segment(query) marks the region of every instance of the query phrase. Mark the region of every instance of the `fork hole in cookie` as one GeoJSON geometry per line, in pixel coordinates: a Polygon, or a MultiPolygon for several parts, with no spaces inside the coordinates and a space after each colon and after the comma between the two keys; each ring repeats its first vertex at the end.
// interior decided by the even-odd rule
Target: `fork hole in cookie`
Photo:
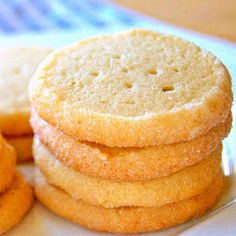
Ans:
{"type": "Polygon", "coordinates": [[[149,69],[147,70],[149,71],[147,71],[149,75],[156,75],[157,74],[157,70],[153,68],[149,69]]]}
{"type": "Polygon", "coordinates": [[[165,94],[165,92],[169,92],[174,90],[174,86],[170,85],[166,86],[164,86],[163,85],[162,90],[165,94]]]}
{"type": "Polygon", "coordinates": [[[178,73],[179,71],[179,69],[178,68],[174,68],[174,72],[178,73]]]}
{"type": "Polygon", "coordinates": [[[90,73],[92,77],[93,75],[95,77],[99,75],[99,72],[97,71],[93,71],[90,73]]]}
{"type": "Polygon", "coordinates": [[[128,69],[126,68],[122,68],[122,72],[127,73],[128,71],[128,69]]]}
{"type": "Polygon", "coordinates": [[[133,84],[129,82],[126,81],[125,83],[125,87],[128,89],[131,89],[133,86],[133,84]]]}

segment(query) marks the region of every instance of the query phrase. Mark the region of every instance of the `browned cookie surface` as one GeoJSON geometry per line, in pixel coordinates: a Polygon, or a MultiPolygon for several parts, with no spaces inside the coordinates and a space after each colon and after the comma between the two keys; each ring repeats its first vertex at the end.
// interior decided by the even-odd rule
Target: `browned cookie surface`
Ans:
{"type": "Polygon", "coordinates": [[[33,202],[33,192],[31,186],[27,183],[25,181],[23,177],[18,173],[16,173],[13,182],[12,186],[4,193],[3,192],[0,196],[0,234],[4,233],[9,230],[15,226],[20,222],[31,207],[33,202]]]}
{"type": "Polygon", "coordinates": [[[179,224],[200,216],[215,205],[221,194],[223,186],[223,176],[221,172],[217,176],[211,185],[203,192],[201,194],[186,200],[181,201],[158,208],[132,207],[126,207],[114,209],[109,209],[101,207],[96,207],[78,200],[76,201],[63,191],[48,184],[44,176],[37,170],[35,174],[35,190],[37,198],[47,207],[55,213],[83,226],[96,231],[100,231],[122,233],[134,233],[156,231],[179,224]]]}
{"type": "Polygon", "coordinates": [[[14,137],[8,137],[6,138],[9,143],[15,148],[17,156],[17,162],[20,163],[27,162],[33,160],[32,149],[33,135],[24,135],[26,136],[14,137]]]}
{"type": "Polygon", "coordinates": [[[215,150],[222,140],[229,132],[231,128],[232,118],[231,113],[226,122],[212,129],[206,134],[187,142],[182,142],[170,145],[163,145],[158,147],[134,148],[110,148],[103,145],[93,144],[95,143],[82,142],[62,133],[60,130],[52,126],[39,117],[35,111],[32,112],[31,123],[34,131],[41,141],[54,155],[59,160],[67,166],[86,175],[116,181],[143,181],[160,177],[167,176],[176,172],[185,167],[195,164],[209,156],[215,150]]]}
{"type": "Polygon", "coordinates": [[[86,202],[90,204],[107,208],[114,208],[126,206],[159,207],[171,203],[190,198],[204,191],[213,181],[220,169],[221,159],[221,146],[207,158],[193,166],[185,168],[172,175],[147,181],[124,182],[117,182],[96,178],[81,174],[81,173],[65,166],[53,156],[39,140],[35,140],[34,151],[35,164],[47,178],[48,183],[58,187],[68,193],[72,198],[86,202]]]}

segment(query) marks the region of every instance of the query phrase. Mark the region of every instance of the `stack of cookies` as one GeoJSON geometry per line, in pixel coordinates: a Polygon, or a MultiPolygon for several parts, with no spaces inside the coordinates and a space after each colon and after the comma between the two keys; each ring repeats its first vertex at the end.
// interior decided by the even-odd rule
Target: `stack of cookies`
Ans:
{"type": "Polygon", "coordinates": [[[21,220],[31,207],[33,200],[33,196],[31,187],[27,184],[21,175],[16,170],[16,155],[14,150],[3,138],[0,133],[0,235],[1,235],[12,228],[21,221],[21,220]]]}
{"type": "Polygon", "coordinates": [[[0,69],[0,129],[7,140],[15,149],[17,153],[17,158],[18,162],[24,162],[32,159],[32,130],[29,123],[30,109],[28,98],[28,87],[29,81],[40,62],[48,55],[51,50],[44,48],[13,48],[9,49],[4,49],[0,50],[0,62],[1,60],[0,69]]]}
{"type": "Polygon", "coordinates": [[[230,110],[232,101],[231,79],[224,65],[212,54],[190,43],[175,37],[144,30],[134,30],[123,33],[87,39],[50,54],[40,66],[32,78],[29,89],[32,108],[31,123],[35,134],[34,147],[34,154],[36,166],[35,177],[35,194],[42,203],[57,214],[88,228],[98,231],[129,233],[155,231],[175,225],[200,216],[215,205],[223,189],[223,175],[220,165],[221,161],[222,141],[230,131],[232,119],[230,110]]]}

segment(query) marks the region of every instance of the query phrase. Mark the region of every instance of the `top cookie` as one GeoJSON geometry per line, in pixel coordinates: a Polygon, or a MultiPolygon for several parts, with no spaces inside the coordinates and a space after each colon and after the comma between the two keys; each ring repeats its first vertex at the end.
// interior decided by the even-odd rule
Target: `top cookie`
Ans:
{"type": "Polygon", "coordinates": [[[40,116],[66,133],[81,140],[99,143],[109,146],[117,146],[122,147],[135,146],[139,147],[155,145],[168,144],[191,139],[208,131],[213,127],[224,121],[229,113],[232,101],[231,80],[225,67],[216,57],[194,45],[173,36],[164,35],[146,30],[133,30],[127,32],[106,36],[87,39],[53,53],[43,62],[34,75],[30,85],[30,95],[32,104],[36,109],[40,116]]]}
{"type": "Polygon", "coordinates": [[[6,135],[20,135],[30,133],[32,132],[29,123],[29,119],[30,111],[28,93],[28,87],[29,81],[36,69],[40,62],[48,55],[51,50],[46,48],[13,48],[9,49],[4,49],[0,50],[0,117],[0,130],[2,130],[2,133],[6,135]]]}

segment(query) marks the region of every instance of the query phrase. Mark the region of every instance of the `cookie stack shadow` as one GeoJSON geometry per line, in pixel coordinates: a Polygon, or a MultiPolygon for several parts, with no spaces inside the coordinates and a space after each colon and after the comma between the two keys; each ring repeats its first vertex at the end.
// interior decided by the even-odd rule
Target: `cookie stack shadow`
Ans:
{"type": "MultiPolygon", "coordinates": [[[[182,50],[182,54],[191,55],[196,62],[194,65],[202,74],[212,59],[212,75],[219,76],[213,70],[223,71],[224,66],[211,55],[207,56],[198,47],[171,36],[163,36],[149,31],[135,30],[113,36],[89,40],[53,53],[36,73],[30,86],[32,111],[31,116],[31,124],[35,135],[33,149],[36,167],[35,176],[35,190],[37,198],[47,207],[57,214],[88,228],[98,231],[129,233],[156,231],[182,223],[202,215],[216,204],[222,192],[224,179],[221,167],[222,141],[228,134],[231,128],[232,118],[230,111],[232,99],[230,78],[227,73],[220,75],[222,80],[211,79],[222,83],[222,91],[212,92],[212,97],[203,95],[190,106],[183,106],[182,110],[171,110],[162,96],[169,96],[179,104],[180,102],[171,92],[175,87],[159,84],[162,89],[155,95],[151,94],[150,78],[158,77],[156,69],[159,65],[155,60],[156,55],[150,56],[149,46],[155,51],[159,46],[170,50],[166,60],[169,64],[168,56],[182,50]],[[114,91],[106,97],[112,100],[108,105],[99,92],[108,93],[112,83],[106,86],[113,74],[127,73],[124,68],[139,60],[133,53],[148,59],[144,62],[148,65],[137,67],[138,74],[132,66],[131,75],[122,76],[132,79],[137,76],[137,81],[125,81],[125,91],[115,102],[112,97],[119,96],[114,91]],[[89,57],[88,65],[93,59],[95,71],[90,72],[97,78],[96,85],[89,84],[81,86],[79,82],[83,83],[83,75],[79,78],[74,74],[65,78],[66,74],[74,70],[72,61],[75,60],[82,68],[82,72],[87,75],[85,65],[86,58],[80,63],[79,58],[89,53],[93,47],[99,58],[89,57]],[[131,100],[133,98],[141,100],[146,96],[159,96],[160,101],[154,97],[150,106],[149,99],[143,104],[137,100],[134,105],[131,100]],[[148,71],[148,81],[141,82],[144,78],[139,76],[143,69],[148,71]],[[111,61],[112,69],[106,67],[106,57],[111,61]],[[100,80],[107,72],[112,73],[104,79],[100,88],[100,80]],[[127,60],[125,62],[115,65],[117,60],[127,60]],[[153,105],[159,106],[153,116],[155,108],[149,108],[153,105]],[[164,112],[160,115],[157,110],[163,108],[164,112]],[[104,54],[105,60],[99,53],[109,50],[104,54]],[[97,96],[97,100],[90,100],[91,96],[97,96]],[[201,60],[196,60],[197,55],[202,55],[201,60]],[[136,88],[131,96],[127,98],[132,92],[132,87],[136,88]],[[141,117],[140,111],[148,115],[141,117]],[[135,112],[140,113],[133,119],[135,112]],[[83,99],[78,98],[81,92],[83,99]],[[175,52],[170,51],[176,46],[175,52]],[[100,67],[96,67],[97,60],[100,67]],[[62,81],[60,76],[63,72],[62,81]]],[[[163,68],[157,68],[172,73],[172,77],[181,72],[181,68],[176,69],[172,64],[167,69],[163,63],[163,68]]],[[[184,76],[191,76],[182,67],[184,76]]],[[[115,84],[113,90],[120,90],[119,85],[115,84]]],[[[212,85],[203,79],[206,87],[212,85]]],[[[194,89],[193,96],[197,95],[194,89]]],[[[183,58],[179,59],[181,65],[183,58]]]]}
{"type": "Polygon", "coordinates": [[[7,143],[0,134],[0,195],[0,234],[2,234],[9,230],[19,223],[31,207],[33,202],[33,192],[29,184],[25,182],[25,181],[21,174],[16,171],[16,155],[15,151],[12,146],[7,143]]]}

